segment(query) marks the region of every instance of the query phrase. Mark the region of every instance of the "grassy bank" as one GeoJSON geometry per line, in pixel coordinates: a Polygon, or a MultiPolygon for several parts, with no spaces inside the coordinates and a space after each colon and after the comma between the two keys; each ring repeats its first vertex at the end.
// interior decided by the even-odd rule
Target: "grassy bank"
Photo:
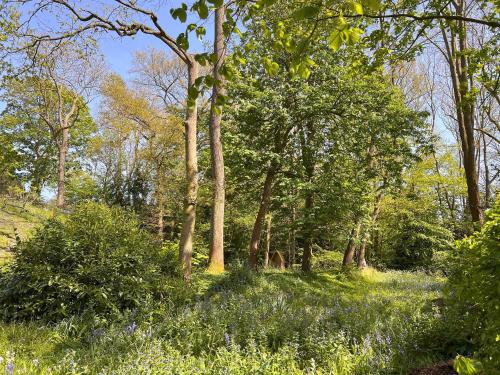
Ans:
{"type": "Polygon", "coordinates": [[[14,368],[16,373],[100,373],[104,374],[153,373],[191,374],[195,373],[236,374],[258,373],[263,374],[323,373],[346,374],[407,374],[409,369],[444,359],[443,343],[436,339],[439,309],[434,300],[439,297],[442,280],[420,273],[386,272],[366,271],[347,276],[337,271],[303,274],[295,272],[266,272],[256,275],[240,271],[219,276],[197,275],[189,289],[172,281],[171,293],[161,301],[153,301],[144,309],[147,313],[137,311],[112,322],[94,317],[69,318],[57,324],[25,323],[3,324],[0,329],[0,355],[3,359],[0,368],[14,368]]]}

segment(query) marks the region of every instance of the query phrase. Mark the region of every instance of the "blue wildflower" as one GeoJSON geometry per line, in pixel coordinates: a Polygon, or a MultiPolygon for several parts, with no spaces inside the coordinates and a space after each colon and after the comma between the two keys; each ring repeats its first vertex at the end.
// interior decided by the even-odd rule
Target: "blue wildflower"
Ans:
{"type": "Polygon", "coordinates": [[[231,344],[231,339],[230,335],[226,332],[224,333],[224,337],[226,344],[227,349],[230,350],[231,344]]]}
{"type": "Polygon", "coordinates": [[[6,367],[6,373],[10,375],[14,374],[14,364],[11,362],[9,362],[6,367]]]}
{"type": "Polygon", "coordinates": [[[134,321],[133,323],[129,325],[125,328],[125,332],[130,335],[134,334],[138,327],[138,326],[134,321]]]}

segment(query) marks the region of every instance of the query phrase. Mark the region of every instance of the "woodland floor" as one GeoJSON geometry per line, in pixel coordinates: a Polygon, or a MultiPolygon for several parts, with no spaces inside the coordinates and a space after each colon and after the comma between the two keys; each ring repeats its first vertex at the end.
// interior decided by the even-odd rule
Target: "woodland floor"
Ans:
{"type": "Polygon", "coordinates": [[[448,360],[440,327],[439,297],[443,279],[419,273],[368,271],[346,275],[334,270],[304,274],[294,271],[266,271],[257,275],[241,270],[219,276],[197,274],[189,288],[172,281],[172,293],[161,302],[153,301],[145,309],[146,313],[133,312],[113,321],[95,317],[70,317],[56,324],[44,324],[36,322],[0,324],[0,369],[14,366],[17,374],[45,373],[160,374],[422,374],[451,374],[449,365],[439,363],[448,360]]]}

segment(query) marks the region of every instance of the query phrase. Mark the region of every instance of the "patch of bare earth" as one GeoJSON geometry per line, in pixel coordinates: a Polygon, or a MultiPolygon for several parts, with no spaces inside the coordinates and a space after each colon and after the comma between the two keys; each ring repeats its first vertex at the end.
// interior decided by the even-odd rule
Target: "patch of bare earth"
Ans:
{"type": "Polygon", "coordinates": [[[445,362],[440,362],[428,367],[411,370],[413,371],[409,375],[455,375],[458,373],[453,369],[452,360],[445,362]]]}

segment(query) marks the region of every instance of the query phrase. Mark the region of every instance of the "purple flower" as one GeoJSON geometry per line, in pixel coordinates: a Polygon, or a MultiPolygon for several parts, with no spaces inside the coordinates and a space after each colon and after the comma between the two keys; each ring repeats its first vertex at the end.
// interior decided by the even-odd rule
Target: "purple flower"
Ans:
{"type": "Polygon", "coordinates": [[[138,326],[134,321],[133,323],[129,325],[125,328],[125,332],[130,335],[135,334],[133,333],[137,330],[138,326]]]}
{"type": "Polygon", "coordinates": [[[10,375],[14,374],[14,364],[11,362],[9,362],[6,367],[6,373],[10,375]]]}
{"type": "Polygon", "coordinates": [[[383,339],[379,332],[377,332],[375,337],[378,344],[382,344],[384,340],[383,339]]]}
{"type": "Polygon", "coordinates": [[[230,350],[231,344],[231,339],[230,335],[226,332],[224,333],[224,337],[226,344],[227,349],[230,350]]]}

